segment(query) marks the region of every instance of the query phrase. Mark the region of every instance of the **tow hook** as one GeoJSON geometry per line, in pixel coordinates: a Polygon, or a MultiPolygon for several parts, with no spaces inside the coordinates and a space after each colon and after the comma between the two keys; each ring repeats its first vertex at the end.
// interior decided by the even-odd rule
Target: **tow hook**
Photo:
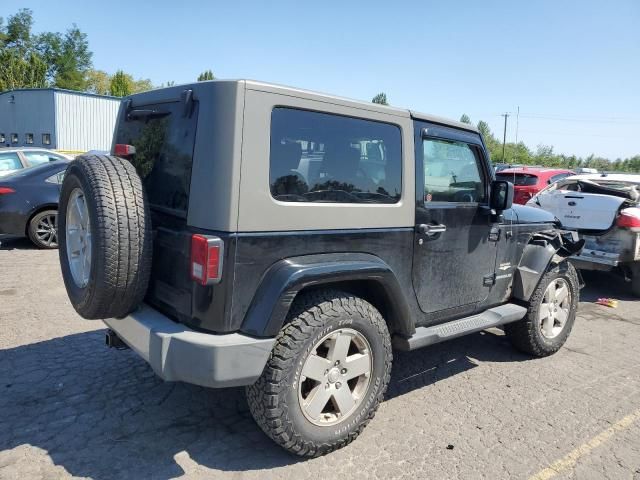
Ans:
{"type": "Polygon", "coordinates": [[[120,337],[112,329],[108,329],[105,337],[106,345],[111,348],[115,348],[121,350],[127,349],[130,347],[125,343],[124,343],[120,337]]]}

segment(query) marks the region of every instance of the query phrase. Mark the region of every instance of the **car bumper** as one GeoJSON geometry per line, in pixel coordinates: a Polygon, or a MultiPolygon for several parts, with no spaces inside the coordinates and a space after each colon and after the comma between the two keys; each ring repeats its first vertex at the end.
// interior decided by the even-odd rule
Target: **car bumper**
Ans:
{"type": "Polygon", "coordinates": [[[157,375],[167,381],[181,381],[213,388],[249,385],[255,382],[262,372],[275,341],[273,338],[263,339],[256,338],[237,333],[219,335],[199,332],[175,322],[149,306],[145,305],[123,319],[108,319],[104,321],[126,344],[147,361],[157,375]]]}
{"type": "Polygon", "coordinates": [[[570,260],[574,265],[577,268],[588,270],[610,270],[619,265],[620,261],[620,254],[588,249],[582,249],[584,250],[577,255],[573,255],[570,260]]]}

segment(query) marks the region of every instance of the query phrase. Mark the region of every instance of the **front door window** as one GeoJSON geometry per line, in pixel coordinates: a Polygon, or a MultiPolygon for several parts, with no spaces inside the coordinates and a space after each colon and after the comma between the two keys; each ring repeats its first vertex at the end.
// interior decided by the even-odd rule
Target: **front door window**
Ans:
{"type": "Polygon", "coordinates": [[[424,163],[424,178],[425,202],[448,202],[481,203],[486,201],[486,192],[485,183],[478,164],[478,157],[475,149],[466,143],[436,139],[425,139],[423,143],[424,163]]]}

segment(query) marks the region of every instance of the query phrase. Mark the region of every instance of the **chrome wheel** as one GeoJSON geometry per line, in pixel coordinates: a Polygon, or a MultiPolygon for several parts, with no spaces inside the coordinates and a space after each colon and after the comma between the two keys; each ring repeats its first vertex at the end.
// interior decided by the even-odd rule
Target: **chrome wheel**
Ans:
{"type": "Polygon", "coordinates": [[[545,291],[542,302],[539,308],[538,318],[541,334],[548,339],[552,339],[558,336],[562,331],[569,317],[571,305],[571,293],[567,281],[562,278],[555,278],[548,286],[545,291]]]}
{"type": "Polygon", "coordinates": [[[321,339],[310,352],[304,362],[298,389],[298,397],[303,414],[312,423],[319,426],[329,426],[345,420],[360,405],[369,387],[373,363],[373,358],[369,344],[364,335],[353,329],[341,329],[330,333],[321,339]]]}
{"type": "Polygon", "coordinates": [[[68,261],[73,280],[78,287],[83,288],[88,284],[90,274],[92,249],[91,232],[87,203],[83,192],[80,188],[76,188],[71,193],[67,207],[66,214],[66,244],[68,261]]]}
{"type": "Polygon", "coordinates": [[[43,246],[50,247],[57,247],[57,214],[51,213],[40,218],[35,229],[35,235],[37,239],[43,246]]]}

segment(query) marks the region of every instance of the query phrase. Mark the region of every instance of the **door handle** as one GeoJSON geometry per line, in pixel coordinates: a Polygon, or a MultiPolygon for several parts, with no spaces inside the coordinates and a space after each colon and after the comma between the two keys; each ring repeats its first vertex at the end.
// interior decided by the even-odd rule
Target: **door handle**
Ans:
{"type": "Polygon", "coordinates": [[[419,233],[429,236],[433,236],[439,233],[442,233],[446,231],[446,225],[440,224],[420,224],[417,228],[419,233]]]}
{"type": "Polygon", "coordinates": [[[568,204],[570,206],[576,206],[576,202],[574,201],[569,201],[568,204]]]}

